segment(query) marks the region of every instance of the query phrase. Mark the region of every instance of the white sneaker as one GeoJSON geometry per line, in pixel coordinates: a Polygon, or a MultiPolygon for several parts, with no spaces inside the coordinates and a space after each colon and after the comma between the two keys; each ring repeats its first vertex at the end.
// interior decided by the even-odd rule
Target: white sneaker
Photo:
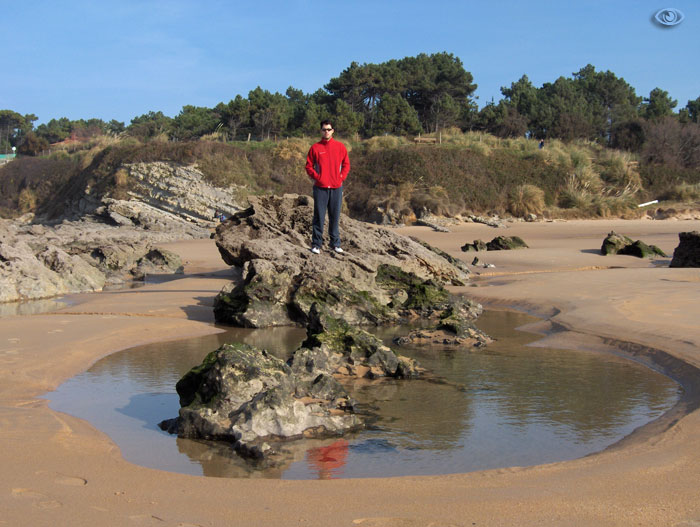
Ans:
{"type": "Polygon", "coordinates": [[[342,248],[338,246],[339,247],[335,247],[334,250],[335,252],[340,254],[344,252],[342,248]]]}
{"type": "Polygon", "coordinates": [[[311,252],[315,254],[320,254],[320,248],[314,246],[311,248],[311,252]]]}

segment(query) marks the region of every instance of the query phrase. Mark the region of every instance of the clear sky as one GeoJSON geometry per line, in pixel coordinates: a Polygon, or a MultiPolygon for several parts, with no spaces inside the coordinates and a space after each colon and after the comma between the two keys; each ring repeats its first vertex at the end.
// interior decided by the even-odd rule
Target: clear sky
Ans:
{"type": "Polygon", "coordinates": [[[253,2],[214,0],[0,0],[0,108],[38,115],[40,124],[54,118],[119,120],[128,125],[133,117],[158,110],[174,118],[185,105],[212,107],[258,87],[283,94],[290,85],[309,93],[317,90],[355,61],[362,64],[446,51],[460,58],[477,85],[478,106],[501,98],[500,87],[509,86],[525,73],[537,88],[562,76],[568,77],[590,63],[599,71],[610,70],[633,86],[639,96],[646,96],[657,86],[679,101],[677,109],[700,96],[700,2],[696,0],[583,0],[579,1],[387,0],[272,0],[253,2]],[[686,15],[681,24],[667,29],[651,23],[658,9],[673,7],[686,15]]]}

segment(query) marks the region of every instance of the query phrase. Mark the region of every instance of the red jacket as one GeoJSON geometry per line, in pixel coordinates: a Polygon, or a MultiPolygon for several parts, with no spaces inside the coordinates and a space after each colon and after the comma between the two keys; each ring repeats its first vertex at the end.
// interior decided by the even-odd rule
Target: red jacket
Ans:
{"type": "Polygon", "coordinates": [[[350,164],[346,147],[340,142],[331,138],[330,140],[323,139],[311,147],[307,156],[306,167],[307,174],[313,179],[316,186],[323,188],[338,188],[342,186],[350,170],[350,164]]]}

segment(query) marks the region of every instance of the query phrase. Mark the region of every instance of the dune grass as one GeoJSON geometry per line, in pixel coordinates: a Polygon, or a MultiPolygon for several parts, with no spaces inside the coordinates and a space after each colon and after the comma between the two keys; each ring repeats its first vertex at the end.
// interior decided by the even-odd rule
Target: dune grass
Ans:
{"type": "MultiPolygon", "coordinates": [[[[651,199],[700,200],[700,172],[693,170],[643,165],[635,155],[605,148],[587,141],[564,143],[558,140],[547,141],[543,149],[537,140],[524,138],[505,139],[479,132],[463,132],[458,129],[446,129],[427,137],[436,137],[436,143],[416,143],[410,138],[386,135],[363,140],[356,138],[343,140],[351,152],[351,175],[346,184],[346,206],[355,217],[368,218],[378,209],[394,211],[400,217],[410,219],[425,213],[452,215],[471,212],[509,214],[520,217],[530,214],[575,217],[626,216],[640,202],[651,199]]],[[[74,189],[77,179],[119,196],[127,196],[130,183],[123,168],[128,163],[162,161],[197,167],[214,186],[245,188],[248,193],[311,193],[311,183],[304,169],[306,153],[317,138],[310,137],[258,142],[227,142],[223,136],[215,134],[197,141],[173,142],[162,138],[144,142],[128,137],[97,137],[85,143],[69,145],[42,158],[21,158],[0,169],[0,185],[4,194],[0,207],[3,214],[37,209],[48,200],[74,189]],[[20,174],[30,174],[19,184],[20,174]]]]}

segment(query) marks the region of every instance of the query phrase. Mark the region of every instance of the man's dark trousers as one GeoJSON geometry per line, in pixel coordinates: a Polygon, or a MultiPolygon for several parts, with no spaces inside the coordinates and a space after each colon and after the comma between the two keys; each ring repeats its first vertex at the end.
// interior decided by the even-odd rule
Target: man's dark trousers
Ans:
{"type": "Polygon", "coordinates": [[[335,188],[321,188],[314,185],[313,189],[314,207],[314,211],[312,231],[312,246],[321,248],[323,244],[323,234],[326,212],[328,210],[329,222],[329,228],[328,226],[331,248],[340,247],[341,243],[339,232],[339,222],[342,205],[342,199],[343,187],[335,188]]]}

